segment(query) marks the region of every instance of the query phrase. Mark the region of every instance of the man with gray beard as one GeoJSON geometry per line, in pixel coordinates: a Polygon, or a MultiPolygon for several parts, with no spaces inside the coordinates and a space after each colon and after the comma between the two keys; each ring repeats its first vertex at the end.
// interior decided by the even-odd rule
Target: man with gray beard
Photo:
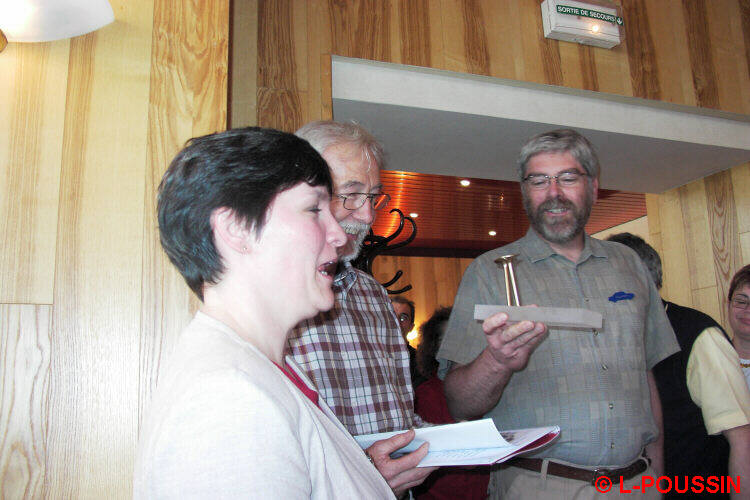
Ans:
{"type": "Polygon", "coordinates": [[[367,131],[357,124],[321,121],[309,123],[295,133],[310,143],[327,162],[331,170],[334,187],[330,210],[348,236],[348,243],[340,248],[340,261],[332,287],[335,298],[333,309],[300,323],[289,336],[289,352],[315,383],[321,396],[348,431],[353,435],[395,431],[409,431],[378,443],[368,449],[369,458],[389,483],[397,497],[413,486],[419,485],[434,468],[415,468],[428,451],[426,443],[415,451],[397,459],[391,459],[390,454],[410,442],[415,435],[410,429],[422,423],[414,412],[408,350],[386,290],[370,275],[352,267],[351,262],[358,254],[378,211],[386,206],[390,197],[383,192],[379,174],[385,160],[382,146],[367,131]]]}
{"type": "MultiPolygon", "coordinates": [[[[554,499],[565,498],[598,498],[607,485],[615,484],[609,494],[617,494],[619,488],[630,489],[646,476],[656,477],[662,470],[661,407],[651,368],[679,348],[655,287],[639,257],[629,248],[590,237],[583,231],[598,193],[599,161],[589,141],[574,130],[563,129],[534,136],[523,148],[517,161],[524,205],[531,226],[524,238],[479,256],[467,269],[463,277],[438,355],[449,409],[456,420],[492,417],[500,430],[553,425],[560,425],[561,437],[551,445],[524,458],[515,459],[492,473],[489,489],[490,498],[554,499]],[[554,327],[528,321],[510,323],[505,313],[496,314],[479,323],[472,318],[475,304],[505,304],[504,274],[494,260],[512,253],[520,298],[525,305],[590,309],[602,313],[605,321],[601,329],[554,327]]],[[[660,496],[654,487],[644,492],[647,498],[660,496]]]]}

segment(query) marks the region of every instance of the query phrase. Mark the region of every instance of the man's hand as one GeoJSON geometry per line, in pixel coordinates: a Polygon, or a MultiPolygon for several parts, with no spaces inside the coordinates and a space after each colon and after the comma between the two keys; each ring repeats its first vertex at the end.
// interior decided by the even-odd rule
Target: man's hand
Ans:
{"type": "Polygon", "coordinates": [[[486,414],[497,405],[505,388],[514,372],[519,371],[526,367],[532,353],[547,336],[547,328],[545,324],[537,322],[523,321],[516,323],[508,323],[508,314],[499,312],[487,318],[483,323],[483,330],[486,336],[487,346],[476,359],[467,365],[454,365],[445,378],[444,385],[449,410],[455,420],[474,419],[486,414]]]}
{"type": "Polygon", "coordinates": [[[483,323],[483,330],[486,336],[488,345],[488,351],[499,364],[510,372],[515,372],[525,368],[533,351],[546,338],[547,328],[544,323],[525,321],[514,323],[508,323],[508,315],[504,313],[497,313],[487,318],[483,323]]]}
{"type": "Polygon", "coordinates": [[[390,438],[378,441],[365,450],[366,454],[370,457],[374,465],[390,486],[397,498],[401,497],[407,490],[422,483],[431,472],[438,468],[430,467],[416,468],[417,464],[428,454],[428,443],[424,443],[415,451],[395,459],[390,458],[390,454],[407,445],[414,439],[415,434],[412,429],[402,434],[399,434],[390,438]]]}

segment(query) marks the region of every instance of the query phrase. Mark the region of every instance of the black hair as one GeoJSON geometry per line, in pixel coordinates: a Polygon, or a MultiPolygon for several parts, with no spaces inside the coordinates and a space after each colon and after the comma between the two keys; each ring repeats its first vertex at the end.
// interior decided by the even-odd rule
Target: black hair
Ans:
{"type": "Polygon", "coordinates": [[[728,294],[728,300],[731,301],[734,293],[736,289],[740,287],[750,283],[750,263],[741,268],[733,277],[730,283],[728,294]]]}
{"type": "Polygon", "coordinates": [[[410,313],[412,321],[413,322],[415,318],[415,303],[407,298],[400,295],[397,295],[390,298],[392,303],[396,303],[405,304],[410,309],[410,313]]]}
{"type": "Polygon", "coordinates": [[[325,186],[330,194],[332,190],[332,180],[327,164],[308,142],[291,134],[268,128],[249,127],[221,132],[190,139],[173,160],[162,179],[159,188],[157,210],[161,244],[170,259],[199,298],[203,299],[203,285],[217,283],[224,269],[214,241],[210,220],[211,213],[218,208],[227,207],[259,237],[266,219],[267,210],[277,194],[304,182],[312,186],[325,186]]]}
{"type": "Polygon", "coordinates": [[[417,367],[420,374],[427,378],[431,378],[438,366],[436,359],[436,355],[444,332],[444,327],[450,316],[452,307],[439,307],[433,314],[420,328],[420,342],[418,346],[416,355],[417,367]]]}

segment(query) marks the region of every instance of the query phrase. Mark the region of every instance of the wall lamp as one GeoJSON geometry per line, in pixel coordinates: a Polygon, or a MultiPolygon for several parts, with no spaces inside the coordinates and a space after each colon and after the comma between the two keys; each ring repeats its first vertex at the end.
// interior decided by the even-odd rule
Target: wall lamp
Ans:
{"type": "Polygon", "coordinates": [[[0,2],[0,52],[4,49],[8,42],[44,42],[74,37],[94,31],[114,21],[114,13],[108,0],[11,0],[0,2]]]}

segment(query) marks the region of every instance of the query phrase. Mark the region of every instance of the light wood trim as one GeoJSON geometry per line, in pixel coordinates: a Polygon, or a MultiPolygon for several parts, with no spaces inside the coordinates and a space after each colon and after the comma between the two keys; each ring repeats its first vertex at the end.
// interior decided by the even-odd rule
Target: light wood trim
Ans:
{"type": "Polygon", "coordinates": [[[42,498],[44,494],[44,481],[46,474],[47,424],[47,400],[49,387],[51,347],[51,305],[16,305],[0,304],[0,359],[4,360],[0,366],[0,381],[2,388],[0,395],[0,474],[0,490],[2,498],[42,498]]]}
{"type": "Polygon", "coordinates": [[[38,44],[11,43],[0,56],[0,93],[4,101],[0,109],[0,194],[0,303],[52,304],[55,266],[55,248],[61,163],[59,157],[62,146],[68,59],[70,42],[66,41],[38,44]]]}

